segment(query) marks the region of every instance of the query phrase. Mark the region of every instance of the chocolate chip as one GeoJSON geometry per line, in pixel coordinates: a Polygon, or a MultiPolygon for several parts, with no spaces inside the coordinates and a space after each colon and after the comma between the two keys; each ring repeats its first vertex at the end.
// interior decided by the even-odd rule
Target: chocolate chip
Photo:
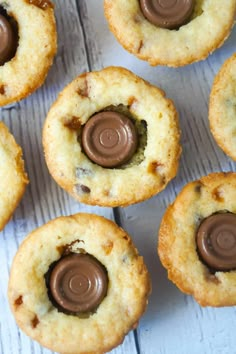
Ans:
{"type": "Polygon", "coordinates": [[[21,296],[19,296],[15,301],[14,303],[16,307],[17,307],[23,304],[23,297],[21,296]]]}
{"type": "Polygon", "coordinates": [[[167,181],[166,183],[166,176],[162,175],[161,177],[161,181],[162,185],[166,185],[167,181]]]}
{"type": "Polygon", "coordinates": [[[69,128],[73,130],[77,130],[81,128],[81,124],[79,118],[80,117],[77,117],[73,116],[72,118],[65,122],[64,121],[64,126],[69,128]]]}
{"type": "Polygon", "coordinates": [[[147,122],[145,120],[141,120],[141,123],[144,128],[147,129],[147,122]]]}
{"type": "Polygon", "coordinates": [[[77,193],[80,194],[89,194],[91,192],[90,188],[84,185],[80,184],[77,184],[75,185],[77,193]]]}
{"type": "Polygon", "coordinates": [[[143,47],[143,41],[141,40],[138,47],[137,52],[138,53],[140,53],[143,47]]]}
{"type": "Polygon", "coordinates": [[[84,79],[83,86],[78,89],[78,91],[77,91],[80,96],[87,98],[89,97],[89,89],[87,79],[87,73],[84,73],[86,74],[80,76],[80,78],[84,77],[84,79]]]}
{"type": "Polygon", "coordinates": [[[203,184],[199,184],[195,186],[194,189],[196,193],[200,194],[201,193],[202,185],[203,184]]]}
{"type": "Polygon", "coordinates": [[[148,166],[148,173],[160,173],[160,171],[164,166],[165,165],[157,161],[155,161],[151,162],[148,166]]]}
{"type": "Polygon", "coordinates": [[[4,85],[0,85],[0,94],[3,95],[5,94],[5,86],[4,85]]]}
{"type": "Polygon", "coordinates": [[[36,328],[39,323],[39,320],[36,314],[34,318],[33,319],[32,321],[31,319],[31,324],[33,328],[36,328]]]}
{"type": "MultiPolygon", "coordinates": [[[[72,252],[73,248],[74,245],[77,244],[84,243],[84,241],[79,239],[78,239],[74,241],[69,244],[57,246],[56,249],[58,250],[59,254],[63,256],[67,255],[72,252]]],[[[73,250],[80,251],[82,252],[80,253],[85,253],[85,252],[82,248],[78,247],[74,247],[76,248],[73,250]]]]}

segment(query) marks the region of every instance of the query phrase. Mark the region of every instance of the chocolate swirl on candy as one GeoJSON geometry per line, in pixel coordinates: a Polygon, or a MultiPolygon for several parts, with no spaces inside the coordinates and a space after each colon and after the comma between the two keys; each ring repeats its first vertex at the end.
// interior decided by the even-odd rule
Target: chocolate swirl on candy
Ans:
{"type": "Polygon", "coordinates": [[[177,29],[181,26],[187,23],[193,11],[195,0],[140,0],[140,5],[144,16],[153,24],[159,27],[170,29],[177,29]]]}
{"type": "Polygon", "coordinates": [[[129,161],[137,149],[138,141],[137,133],[134,125],[130,119],[124,115],[117,112],[109,111],[105,111],[96,114],[88,120],[82,131],[82,145],[86,154],[90,159],[92,161],[101,166],[110,168],[119,166],[129,161]]]}
{"type": "Polygon", "coordinates": [[[236,215],[231,213],[217,213],[219,214],[214,214],[205,219],[201,224],[197,232],[196,239],[199,254],[203,261],[212,269],[216,271],[229,271],[236,268],[236,215]]]}
{"type": "Polygon", "coordinates": [[[60,259],[54,266],[51,273],[49,283],[49,288],[52,299],[54,300],[59,307],[63,311],[75,314],[80,313],[88,313],[96,309],[100,304],[106,295],[108,286],[108,278],[106,268],[95,258],[88,254],[79,254],[71,253],[71,254],[60,259]]]}

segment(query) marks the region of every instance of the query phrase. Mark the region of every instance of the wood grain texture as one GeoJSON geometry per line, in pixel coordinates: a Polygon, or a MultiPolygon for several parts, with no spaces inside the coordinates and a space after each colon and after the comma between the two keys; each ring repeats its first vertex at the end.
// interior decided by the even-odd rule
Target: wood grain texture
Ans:
{"type": "Polygon", "coordinates": [[[178,175],[161,194],[143,203],[131,207],[115,210],[115,218],[132,236],[150,271],[153,284],[153,291],[147,312],[142,319],[138,330],[129,334],[121,346],[111,352],[115,354],[154,354],[158,353],[169,354],[193,354],[197,353],[232,354],[236,353],[236,340],[234,329],[236,322],[236,308],[224,308],[220,309],[200,308],[192,298],[184,295],[168,280],[156,254],[157,234],[161,218],[168,204],[172,202],[184,184],[209,172],[235,170],[235,163],[224,155],[216,145],[209,131],[208,122],[208,99],[214,76],[222,64],[235,50],[236,28],[222,48],[217,51],[205,61],[179,69],[170,69],[162,67],[153,68],[129,54],[117,43],[114,37],[109,31],[104,17],[102,0],[66,0],[56,0],[56,12],[58,32],[58,54],[44,86],[33,95],[20,103],[0,110],[1,118],[8,126],[18,142],[23,147],[27,170],[31,182],[21,203],[12,219],[1,234],[0,263],[0,354],[48,354],[52,352],[41,347],[26,336],[18,329],[10,312],[6,295],[10,267],[14,254],[27,233],[51,219],[61,215],[67,215],[81,211],[92,212],[114,219],[113,209],[84,206],[76,202],[54,183],[49,174],[44,160],[41,141],[41,131],[47,111],[61,89],[77,75],[88,70],[96,70],[109,65],[124,66],[166,91],[168,96],[174,100],[180,114],[183,151],[178,175]]]}

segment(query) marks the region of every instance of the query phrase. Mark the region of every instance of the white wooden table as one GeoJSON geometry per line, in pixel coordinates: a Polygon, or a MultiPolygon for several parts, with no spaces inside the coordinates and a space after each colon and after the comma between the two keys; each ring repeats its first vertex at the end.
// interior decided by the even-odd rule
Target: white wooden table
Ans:
{"type": "Polygon", "coordinates": [[[23,147],[26,166],[30,181],[25,195],[13,218],[0,235],[0,354],[49,354],[50,352],[31,340],[18,329],[10,312],[7,300],[7,286],[10,268],[14,254],[25,236],[32,230],[53,218],[82,211],[97,213],[115,220],[131,234],[150,271],[153,285],[153,290],[147,311],[143,317],[137,330],[130,333],[121,346],[111,352],[115,354],[155,354],[159,353],[174,354],[236,354],[236,307],[216,309],[200,307],[192,298],[181,293],[167,278],[166,272],[161,265],[156,252],[157,236],[160,220],[168,204],[173,200],[184,184],[210,172],[235,170],[235,163],[223,154],[213,140],[208,128],[208,99],[214,76],[222,64],[235,50],[236,28],[222,48],[218,50],[205,61],[179,69],[160,67],[153,68],[129,54],[118,44],[108,29],[103,13],[103,0],[56,0],[56,13],[58,29],[58,54],[44,86],[26,100],[0,110],[1,118],[11,130],[19,144],[23,147]],[[180,114],[183,152],[178,175],[162,193],[143,203],[123,209],[115,209],[92,207],[79,204],[58,187],[49,174],[45,164],[41,141],[41,132],[44,120],[50,106],[56,98],[59,91],[77,75],[85,71],[99,69],[109,65],[124,66],[168,92],[167,96],[173,99],[180,114]]]}

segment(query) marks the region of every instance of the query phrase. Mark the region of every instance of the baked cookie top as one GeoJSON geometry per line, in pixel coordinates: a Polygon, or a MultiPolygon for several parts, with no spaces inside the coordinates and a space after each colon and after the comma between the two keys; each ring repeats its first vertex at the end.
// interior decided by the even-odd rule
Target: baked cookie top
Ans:
{"type": "Polygon", "coordinates": [[[235,121],[236,109],[236,53],[226,61],[215,78],[210,96],[209,113],[210,128],[213,135],[217,143],[225,153],[231,157],[232,159],[236,160],[236,119],[235,121]]]}
{"type": "Polygon", "coordinates": [[[235,267],[236,239],[235,225],[236,211],[236,173],[213,173],[196,181],[187,184],[177,197],[173,204],[169,206],[162,220],[159,232],[158,251],[161,261],[168,272],[168,276],[183,292],[193,295],[197,302],[203,306],[231,306],[236,305],[236,271],[235,267]],[[234,264],[227,267],[225,267],[229,261],[233,254],[234,264]],[[216,257],[218,261],[218,266],[214,265],[212,256],[216,257]]]}
{"type": "MultiPolygon", "coordinates": [[[[24,241],[20,247],[14,259],[9,280],[9,299],[12,311],[20,328],[28,335],[53,351],[70,354],[101,353],[107,352],[122,342],[128,331],[136,327],[140,317],[146,308],[148,295],[151,287],[148,272],[142,258],[138,253],[127,233],[112,222],[102,217],[90,214],[77,214],[72,216],[58,218],[33,231],[24,241]],[[73,313],[67,314],[57,309],[49,298],[47,282],[47,276],[50,266],[67,254],[71,254],[75,257],[89,255],[93,257],[107,270],[108,284],[105,296],[96,310],[88,314],[73,313]]],[[[76,289],[76,277],[72,277],[69,282],[76,289]]],[[[83,283],[81,276],[79,280],[83,283]]],[[[82,290],[86,288],[82,286],[82,290]]]]}
{"type": "MultiPolygon", "coordinates": [[[[14,55],[0,65],[0,107],[19,100],[29,95],[39,87],[44,81],[48,71],[53,62],[53,58],[56,52],[57,44],[57,39],[54,12],[52,3],[48,0],[9,0],[5,1],[0,0],[0,13],[5,18],[4,22],[4,29],[8,27],[7,38],[9,42],[11,37],[8,26],[10,22],[10,28],[14,27],[16,46],[14,55]],[[5,23],[7,18],[8,25],[5,23]]],[[[7,51],[7,42],[3,48],[0,48],[0,59],[3,58],[3,49],[7,51]]],[[[1,18],[0,25],[2,25],[1,18]]]]}
{"type": "MultiPolygon", "coordinates": [[[[63,90],[49,112],[43,130],[43,143],[46,161],[50,172],[59,185],[66,190],[76,199],[87,204],[107,206],[123,206],[139,202],[148,198],[161,191],[176,174],[178,166],[178,161],[181,150],[179,143],[179,133],[177,113],[173,103],[165,97],[164,92],[151,85],[124,68],[109,67],[97,72],[85,73],[78,77],[63,90]],[[114,168],[104,167],[91,160],[84,151],[85,146],[82,141],[85,135],[90,139],[91,134],[89,126],[87,133],[83,135],[86,124],[91,122],[95,115],[98,122],[101,116],[96,113],[102,113],[104,119],[104,113],[110,112],[115,113],[115,118],[109,117],[110,122],[116,122],[117,115],[124,115],[123,120],[129,120],[134,126],[137,133],[138,145],[136,151],[129,160],[114,168]]],[[[135,141],[126,122],[122,127],[118,128],[111,126],[101,127],[99,140],[103,140],[105,133],[109,133],[105,140],[110,144],[109,139],[114,142],[117,137],[118,141],[124,130],[128,130],[125,147],[130,151],[135,141]],[[130,145],[132,138],[134,142],[130,145]]],[[[123,158],[123,150],[117,154],[123,158]]]]}
{"type": "MultiPolygon", "coordinates": [[[[136,0],[125,1],[121,0],[104,0],[105,15],[108,21],[111,30],[124,48],[139,58],[147,61],[152,65],[165,65],[175,67],[186,65],[204,59],[216,49],[221,46],[228,36],[234,23],[234,19],[236,7],[236,0],[223,1],[219,0],[196,0],[191,18],[186,24],[176,29],[171,29],[161,28],[149,22],[142,12],[140,5],[140,1],[136,0]]],[[[173,6],[177,6],[175,1],[173,6]]],[[[149,2],[151,7],[151,0],[149,2]]]]}
{"type": "Polygon", "coordinates": [[[14,211],[21,199],[24,193],[26,186],[28,182],[27,176],[24,170],[24,163],[22,157],[22,151],[15,141],[13,136],[9,132],[6,126],[0,121],[0,232],[11,217],[14,211]]]}

